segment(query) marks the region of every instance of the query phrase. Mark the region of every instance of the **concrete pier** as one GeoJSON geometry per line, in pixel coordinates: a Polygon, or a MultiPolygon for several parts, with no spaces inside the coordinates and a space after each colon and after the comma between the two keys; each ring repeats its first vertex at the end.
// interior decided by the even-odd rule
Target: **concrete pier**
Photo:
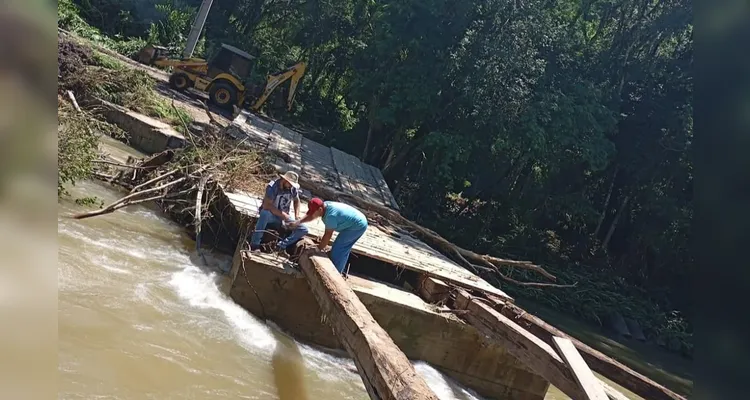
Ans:
{"type": "MultiPolygon", "coordinates": [[[[350,275],[348,283],[376,320],[410,359],[427,362],[481,395],[491,398],[521,400],[539,400],[545,397],[549,384],[544,378],[533,373],[498,344],[485,345],[479,332],[453,315],[425,302],[417,295],[387,284],[350,275]]],[[[231,273],[232,281],[230,295],[234,301],[257,316],[274,322],[300,340],[330,348],[339,348],[339,342],[326,324],[314,296],[301,272],[284,259],[271,255],[246,252],[241,244],[235,253],[231,273]]]]}

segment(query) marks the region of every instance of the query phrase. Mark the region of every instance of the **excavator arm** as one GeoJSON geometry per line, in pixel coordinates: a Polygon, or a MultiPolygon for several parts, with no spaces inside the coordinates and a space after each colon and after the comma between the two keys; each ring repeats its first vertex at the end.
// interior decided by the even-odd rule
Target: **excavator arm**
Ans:
{"type": "Polygon", "coordinates": [[[276,88],[287,80],[291,80],[287,103],[288,110],[291,110],[292,105],[298,84],[304,74],[306,69],[306,65],[303,61],[288,68],[284,71],[273,75],[268,75],[267,81],[262,94],[254,104],[250,107],[252,111],[257,111],[266,101],[271,94],[276,88]]]}

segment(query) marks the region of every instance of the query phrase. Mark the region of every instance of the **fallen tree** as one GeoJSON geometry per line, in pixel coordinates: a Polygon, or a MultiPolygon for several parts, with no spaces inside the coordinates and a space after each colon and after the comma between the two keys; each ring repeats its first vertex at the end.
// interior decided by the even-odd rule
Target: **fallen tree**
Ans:
{"type": "Polygon", "coordinates": [[[540,274],[549,280],[556,281],[556,277],[540,266],[528,261],[509,260],[488,255],[482,255],[455,245],[437,233],[406,218],[396,211],[387,207],[373,203],[352,195],[323,186],[316,182],[300,177],[300,183],[314,194],[326,199],[345,202],[353,205],[363,210],[378,214],[384,218],[377,218],[379,223],[389,224],[405,230],[409,233],[415,235],[461,265],[476,273],[481,270],[490,271],[498,274],[502,279],[518,285],[544,287],[572,287],[576,285],[536,282],[521,282],[507,276],[499,268],[504,267],[520,268],[530,270],[540,274]]]}
{"type": "Polygon", "coordinates": [[[116,201],[102,208],[70,216],[76,219],[83,219],[108,214],[132,205],[153,202],[176,221],[194,230],[198,247],[200,251],[201,226],[206,217],[211,215],[211,204],[217,198],[218,182],[244,190],[255,191],[267,182],[266,177],[271,173],[259,152],[243,147],[238,143],[223,137],[220,131],[220,124],[206,125],[199,133],[186,128],[188,146],[178,149],[172,149],[153,155],[142,160],[129,160],[127,164],[104,160],[96,160],[100,167],[94,176],[106,182],[128,189],[129,193],[116,201]]]}

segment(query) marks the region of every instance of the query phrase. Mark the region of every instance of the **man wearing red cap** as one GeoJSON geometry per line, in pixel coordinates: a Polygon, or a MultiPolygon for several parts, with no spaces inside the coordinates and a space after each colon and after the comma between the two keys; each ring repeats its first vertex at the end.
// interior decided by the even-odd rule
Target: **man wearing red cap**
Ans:
{"type": "Polygon", "coordinates": [[[335,267],[340,273],[344,273],[349,256],[354,245],[364,234],[368,226],[368,222],[364,214],[352,206],[343,203],[330,201],[323,201],[319,198],[313,198],[308,205],[308,212],[301,220],[293,222],[288,226],[298,229],[303,228],[302,224],[320,217],[325,225],[325,232],[318,246],[322,251],[326,248],[334,231],[338,233],[331,249],[330,257],[335,267]]]}

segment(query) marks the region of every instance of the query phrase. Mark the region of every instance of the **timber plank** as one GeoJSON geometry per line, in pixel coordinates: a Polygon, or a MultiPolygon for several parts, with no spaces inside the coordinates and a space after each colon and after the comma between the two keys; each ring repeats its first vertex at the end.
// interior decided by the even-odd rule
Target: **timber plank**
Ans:
{"type": "Polygon", "coordinates": [[[312,243],[304,239],[296,245],[299,250],[309,245],[308,250],[302,250],[299,264],[319,305],[326,321],[343,346],[352,357],[369,395],[372,400],[439,400],[417,372],[411,363],[386,332],[377,322],[324,253],[316,249],[312,243]]]}
{"type": "Polygon", "coordinates": [[[268,146],[268,150],[274,154],[284,155],[285,159],[280,156],[277,160],[276,167],[282,174],[286,170],[291,170],[299,174],[302,170],[301,149],[302,135],[291,130],[279,124],[275,124],[271,132],[271,139],[268,146]]]}
{"type": "Polygon", "coordinates": [[[346,154],[335,148],[331,147],[330,149],[335,169],[337,170],[342,189],[347,192],[360,197],[363,195],[359,190],[358,186],[352,176],[352,167],[350,161],[347,159],[346,154]]]}
{"type": "Polygon", "coordinates": [[[554,336],[552,340],[562,359],[571,370],[580,388],[586,395],[585,400],[608,400],[607,395],[598,380],[583,359],[570,339],[554,336]]]}
{"type": "Polygon", "coordinates": [[[427,302],[432,304],[439,303],[446,303],[450,294],[450,286],[441,280],[430,277],[426,275],[422,274],[419,278],[417,292],[422,299],[427,302]]]}
{"type": "Polygon", "coordinates": [[[377,182],[378,187],[383,195],[385,204],[389,204],[392,209],[399,210],[398,205],[385,180],[383,176],[381,171],[373,166],[367,164],[375,182],[377,182]]]}
{"type": "Polygon", "coordinates": [[[339,173],[343,186],[346,181],[346,185],[349,189],[351,194],[358,196],[368,201],[387,206],[390,205],[385,203],[381,191],[374,185],[372,175],[368,170],[366,175],[365,167],[359,159],[351,155],[332,147],[331,149],[335,165],[339,173]]]}
{"type": "MultiPolygon", "coordinates": [[[[455,305],[456,309],[469,311],[461,317],[487,336],[490,340],[501,343],[508,351],[532,370],[546,379],[553,385],[573,399],[586,399],[586,394],[579,386],[571,370],[549,344],[540,339],[497,311],[491,306],[473,297],[464,290],[458,290],[455,305]]],[[[610,399],[617,400],[628,400],[623,394],[602,382],[605,391],[610,399]]]]}
{"type": "Polygon", "coordinates": [[[360,190],[363,194],[364,198],[368,201],[390,207],[390,203],[383,195],[382,190],[378,187],[378,183],[374,181],[374,178],[368,166],[355,157],[349,156],[355,161],[354,166],[356,178],[360,185],[360,190]]]}
{"type": "Polygon", "coordinates": [[[306,138],[301,134],[281,124],[269,121],[244,111],[230,124],[240,129],[227,130],[227,132],[241,131],[241,139],[265,145],[268,151],[286,155],[276,159],[274,165],[278,171],[293,170],[306,180],[357,196],[369,202],[399,210],[397,204],[380,171],[376,168],[362,162],[357,158],[340,150],[328,147],[306,138]],[[338,169],[342,169],[347,181],[342,182],[338,169]]]}
{"type": "Polygon", "coordinates": [[[495,299],[495,308],[504,315],[518,322],[535,335],[551,345],[553,336],[565,337],[571,340],[591,369],[607,377],[617,384],[646,399],[663,400],[686,400],[686,398],[672,391],[621,363],[552,326],[540,318],[529,313],[517,306],[499,299],[495,299]]]}
{"type": "Polygon", "coordinates": [[[301,144],[301,150],[302,170],[300,176],[305,179],[320,183],[332,188],[338,188],[337,190],[341,191],[341,185],[338,177],[338,173],[334,166],[330,148],[303,137],[301,144]]]}

